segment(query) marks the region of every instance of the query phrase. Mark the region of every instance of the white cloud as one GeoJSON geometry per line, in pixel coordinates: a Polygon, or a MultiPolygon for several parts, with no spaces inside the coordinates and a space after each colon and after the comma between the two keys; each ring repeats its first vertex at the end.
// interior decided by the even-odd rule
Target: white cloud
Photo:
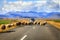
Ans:
{"type": "Polygon", "coordinates": [[[21,10],[28,9],[28,7],[32,5],[32,2],[22,2],[22,1],[17,1],[17,2],[9,2],[9,3],[4,5],[4,7],[2,9],[3,11],[21,11],[21,10]],[[27,8],[26,7],[27,7],[27,8]],[[4,8],[4,9],[3,9],[4,8]]]}
{"type": "Polygon", "coordinates": [[[60,0],[51,0],[54,1],[52,2],[59,3],[60,0]]]}
{"type": "Polygon", "coordinates": [[[8,2],[8,4],[5,4],[3,8],[2,9],[2,10],[7,12],[8,11],[28,11],[33,10],[33,7],[36,6],[38,8],[35,10],[39,9],[42,4],[47,3],[44,1],[39,1],[33,2],[31,1],[27,2],[17,1],[15,2],[8,2]]]}
{"type": "Polygon", "coordinates": [[[3,12],[16,11],[35,11],[40,12],[41,11],[50,12],[54,11],[59,11],[60,9],[56,7],[58,3],[60,5],[59,1],[60,3],[60,1],[54,0],[51,1],[54,2],[54,3],[51,4],[51,5],[46,2],[48,1],[33,1],[35,2],[31,1],[27,1],[29,2],[23,1],[18,1],[5,3],[3,7],[2,8],[2,12],[3,12]],[[56,3],[57,4],[53,4],[55,3],[56,3]],[[47,6],[47,4],[48,4],[48,5],[47,6]],[[57,10],[57,9],[58,9],[59,10],[57,10]]]}

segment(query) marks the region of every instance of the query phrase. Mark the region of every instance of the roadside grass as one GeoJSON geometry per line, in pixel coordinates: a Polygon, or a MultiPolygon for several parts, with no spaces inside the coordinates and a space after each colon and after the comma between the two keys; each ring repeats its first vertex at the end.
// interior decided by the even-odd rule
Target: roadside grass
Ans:
{"type": "Polygon", "coordinates": [[[52,20],[55,22],[60,22],[60,20],[52,20]]]}
{"type": "Polygon", "coordinates": [[[48,23],[52,25],[58,29],[60,29],[60,23],[52,21],[48,21],[48,23]]]}
{"type": "Polygon", "coordinates": [[[47,22],[52,25],[58,29],[60,29],[60,20],[51,20],[47,21],[47,22]]]}
{"type": "Polygon", "coordinates": [[[56,19],[54,20],[47,20],[50,21],[59,22],[60,24],[60,20],[56,19]]]}

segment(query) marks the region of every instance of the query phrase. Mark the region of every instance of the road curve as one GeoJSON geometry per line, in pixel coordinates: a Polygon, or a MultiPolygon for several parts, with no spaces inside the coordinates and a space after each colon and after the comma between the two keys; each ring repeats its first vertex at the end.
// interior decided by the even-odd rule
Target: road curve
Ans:
{"type": "Polygon", "coordinates": [[[25,25],[21,27],[17,27],[17,28],[10,31],[4,33],[0,33],[0,40],[60,40],[60,30],[59,30],[55,28],[49,24],[45,24],[47,25],[41,25],[43,26],[37,25],[25,25]]]}

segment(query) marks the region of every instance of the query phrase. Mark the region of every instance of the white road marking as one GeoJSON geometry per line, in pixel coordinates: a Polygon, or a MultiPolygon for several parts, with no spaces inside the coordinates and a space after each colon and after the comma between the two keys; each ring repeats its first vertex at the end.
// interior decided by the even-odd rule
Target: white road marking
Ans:
{"type": "Polygon", "coordinates": [[[24,40],[27,36],[28,35],[24,35],[20,40],[24,40]]]}
{"type": "Polygon", "coordinates": [[[35,29],[35,27],[32,28],[35,29]]]}

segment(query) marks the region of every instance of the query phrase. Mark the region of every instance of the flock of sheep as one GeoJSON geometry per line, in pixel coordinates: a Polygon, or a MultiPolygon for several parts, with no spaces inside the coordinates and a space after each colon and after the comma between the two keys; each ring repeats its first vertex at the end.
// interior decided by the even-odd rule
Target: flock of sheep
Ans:
{"type": "Polygon", "coordinates": [[[10,24],[4,24],[0,25],[0,32],[5,32],[12,29],[18,27],[16,26],[25,25],[34,25],[39,24],[40,25],[44,25],[48,22],[38,19],[40,20],[30,19],[21,19],[19,20],[17,21],[19,22],[15,22],[10,24]]]}

